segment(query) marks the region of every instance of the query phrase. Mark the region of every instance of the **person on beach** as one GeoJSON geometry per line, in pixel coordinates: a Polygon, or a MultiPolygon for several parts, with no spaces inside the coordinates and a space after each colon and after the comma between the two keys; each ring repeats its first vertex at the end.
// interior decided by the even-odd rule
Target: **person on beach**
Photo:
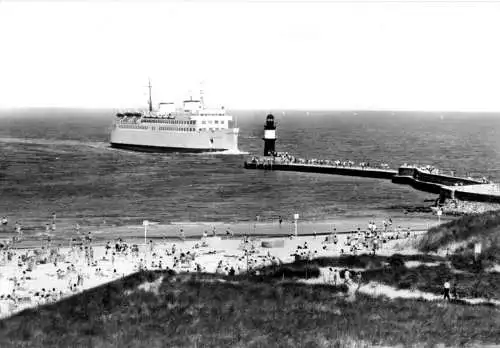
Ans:
{"type": "Polygon", "coordinates": [[[376,251],[378,248],[378,240],[376,237],[373,241],[373,256],[375,256],[376,252],[376,251]]]}
{"type": "Polygon", "coordinates": [[[282,216],[279,216],[278,220],[279,218],[279,226],[281,229],[282,223],[283,221],[282,216]]]}
{"type": "Polygon", "coordinates": [[[56,226],[55,222],[52,222],[51,229],[54,233],[56,230],[56,226]]]}
{"type": "Polygon", "coordinates": [[[8,220],[6,216],[4,216],[3,218],[2,216],[1,222],[3,226],[6,226],[8,224],[8,220]]]}
{"type": "Polygon", "coordinates": [[[349,270],[345,270],[344,275],[344,281],[346,285],[349,285],[350,281],[350,274],[349,270]]]}
{"type": "Polygon", "coordinates": [[[457,287],[458,288],[457,282],[456,280],[453,284],[451,291],[452,298],[455,300],[457,300],[459,296],[458,295],[458,291],[457,287]]]}
{"type": "Polygon", "coordinates": [[[451,300],[450,297],[450,284],[447,280],[444,284],[443,292],[444,296],[445,297],[442,299],[446,300],[446,298],[449,302],[451,300]]]}
{"type": "Polygon", "coordinates": [[[360,288],[362,283],[362,275],[361,271],[359,271],[356,276],[356,279],[358,286],[356,291],[359,291],[360,288]]]}
{"type": "Polygon", "coordinates": [[[333,282],[336,287],[337,285],[338,284],[340,280],[340,276],[339,272],[337,268],[336,267],[333,271],[333,282]]]}

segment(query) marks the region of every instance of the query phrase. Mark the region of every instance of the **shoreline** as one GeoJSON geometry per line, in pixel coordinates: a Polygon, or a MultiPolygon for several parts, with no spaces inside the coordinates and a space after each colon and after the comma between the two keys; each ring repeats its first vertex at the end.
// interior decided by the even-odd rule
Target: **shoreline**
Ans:
{"type": "MultiPolygon", "coordinates": [[[[225,238],[228,229],[233,233],[234,237],[240,237],[246,235],[250,237],[275,238],[282,238],[294,233],[294,224],[290,221],[283,221],[281,228],[278,221],[228,223],[220,222],[176,222],[165,224],[152,221],[147,230],[147,240],[181,240],[180,229],[184,231],[185,239],[190,240],[200,238],[205,230],[209,237],[213,235],[211,228],[215,227],[217,236],[225,238]]],[[[144,226],[135,224],[116,226],[81,226],[79,235],[74,229],[74,224],[65,219],[57,223],[56,231],[48,234],[54,244],[60,244],[67,245],[71,238],[84,236],[91,232],[94,243],[113,241],[119,238],[126,240],[144,240],[144,226]]],[[[369,220],[375,220],[378,230],[383,229],[382,218],[348,218],[344,218],[312,221],[304,221],[298,220],[297,228],[298,236],[328,235],[332,233],[334,228],[339,235],[348,234],[359,229],[366,230],[369,220]]],[[[413,231],[425,231],[429,228],[438,225],[438,218],[430,214],[420,214],[401,217],[393,217],[393,228],[400,226],[402,230],[407,230],[408,226],[413,231]]],[[[36,232],[28,230],[24,234],[24,239],[16,243],[16,247],[20,249],[38,247],[43,240],[47,240],[47,234],[43,232],[36,232]]],[[[12,239],[16,234],[11,231],[4,234],[0,228],[0,241],[12,239]]],[[[442,217],[440,221],[445,223],[458,217],[442,217]]]]}
{"type": "MultiPolygon", "coordinates": [[[[258,269],[259,267],[272,264],[271,258],[275,256],[276,262],[289,263],[294,261],[294,250],[308,242],[310,257],[337,257],[341,255],[347,239],[345,234],[338,235],[338,244],[324,244],[324,239],[301,235],[292,239],[283,238],[283,244],[264,247],[263,242],[272,238],[267,237],[260,240],[251,240],[245,248],[255,248],[255,252],[247,256],[244,251],[242,238],[238,237],[227,239],[218,237],[194,238],[183,241],[155,241],[151,249],[150,245],[139,244],[137,255],[128,252],[124,254],[116,252],[116,256],[111,256],[114,251],[106,252],[105,245],[93,242],[92,246],[95,253],[92,264],[88,263],[87,258],[83,256],[83,250],[72,249],[65,245],[58,249],[59,260],[55,263],[49,256],[50,247],[41,257],[47,257],[47,263],[34,264],[33,269],[25,274],[23,272],[29,264],[23,262],[23,267],[19,267],[18,258],[25,253],[33,253],[37,247],[13,250],[13,259],[7,260],[5,253],[0,261],[0,295],[5,295],[0,301],[0,319],[10,316],[23,310],[59,300],[132,274],[142,269],[171,269],[177,272],[196,272],[196,265],[200,265],[202,272],[213,273],[227,272],[230,266],[235,268],[237,274],[245,274],[249,269],[258,269]],[[175,260],[185,252],[193,254],[193,260],[186,263],[179,263],[175,260]],[[42,300],[34,295],[38,292],[51,293],[51,300],[42,300]],[[12,293],[15,288],[17,301],[13,304],[5,296],[12,293]],[[77,275],[82,276],[82,284],[77,286],[77,275]],[[175,246],[177,251],[169,255],[168,251],[175,246]],[[75,284],[75,290],[68,289],[70,284],[75,284]],[[159,261],[163,261],[163,267],[158,268],[159,261]],[[20,299],[30,298],[27,303],[20,299]],[[20,283],[18,287],[14,285],[16,281],[20,283]],[[199,245],[205,241],[207,245],[199,245]],[[58,269],[62,270],[60,276],[58,269]],[[224,269],[219,269],[220,264],[224,269]],[[97,269],[101,270],[98,274],[97,269]]],[[[377,251],[377,255],[392,254],[397,243],[413,239],[416,235],[410,239],[390,240],[377,251]]],[[[405,248],[401,253],[415,252],[412,248],[405,248]]],[[[131,247],[130,240],[124,240],[131,247]]]]}

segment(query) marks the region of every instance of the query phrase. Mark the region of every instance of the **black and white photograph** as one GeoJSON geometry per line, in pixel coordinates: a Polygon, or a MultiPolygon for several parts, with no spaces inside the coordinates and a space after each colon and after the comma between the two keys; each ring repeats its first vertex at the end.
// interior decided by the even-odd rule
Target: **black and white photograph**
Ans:
{"type": "Polygon", "coordinates": [[[440,0],[67,0],[0,0],[0,348],[27,347],[55,348],[274,347],[350,347],[500,347],[500,1],[440,0]]]}

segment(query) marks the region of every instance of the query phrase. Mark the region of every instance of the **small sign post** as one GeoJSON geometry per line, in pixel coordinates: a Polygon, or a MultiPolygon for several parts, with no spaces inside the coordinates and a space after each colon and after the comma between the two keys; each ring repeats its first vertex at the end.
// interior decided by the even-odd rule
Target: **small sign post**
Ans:
{"type": "Polygon", "coordinates": [[[149,224],[149,221],[148,220],[144,220],[143,222],[144,230],[144,244],[147,245],[147,228],[149,224]]]}
{"type": "Polygon", "coordinates": [[[300,214],[296,213],[293,215],[294,221],[295,236],[299,235],[298,234],[298,223],[299,215],[300,214]]]}

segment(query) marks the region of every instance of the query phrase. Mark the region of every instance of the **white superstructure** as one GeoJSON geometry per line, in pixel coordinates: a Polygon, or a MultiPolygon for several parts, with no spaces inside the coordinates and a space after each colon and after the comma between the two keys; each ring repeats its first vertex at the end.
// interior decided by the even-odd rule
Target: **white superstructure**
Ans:
{"type": "Polygon", "coordinates": [[[220,151],[227,150],[238,151],[238,141],[239,129],[233,125],[233,116],[226,114],[224,107],[212,109],[206,108],[202,100],[185,100],[181,108],[176,108],[173,103],[159,103],[157,110],[153,111],[150,97],[149,111],[141,112],[121,112],[116,115],[111,134],[110,142],[112,146],[133,149],[149,151],[167,151],[171,150],[186,151],[220,151]]]}

